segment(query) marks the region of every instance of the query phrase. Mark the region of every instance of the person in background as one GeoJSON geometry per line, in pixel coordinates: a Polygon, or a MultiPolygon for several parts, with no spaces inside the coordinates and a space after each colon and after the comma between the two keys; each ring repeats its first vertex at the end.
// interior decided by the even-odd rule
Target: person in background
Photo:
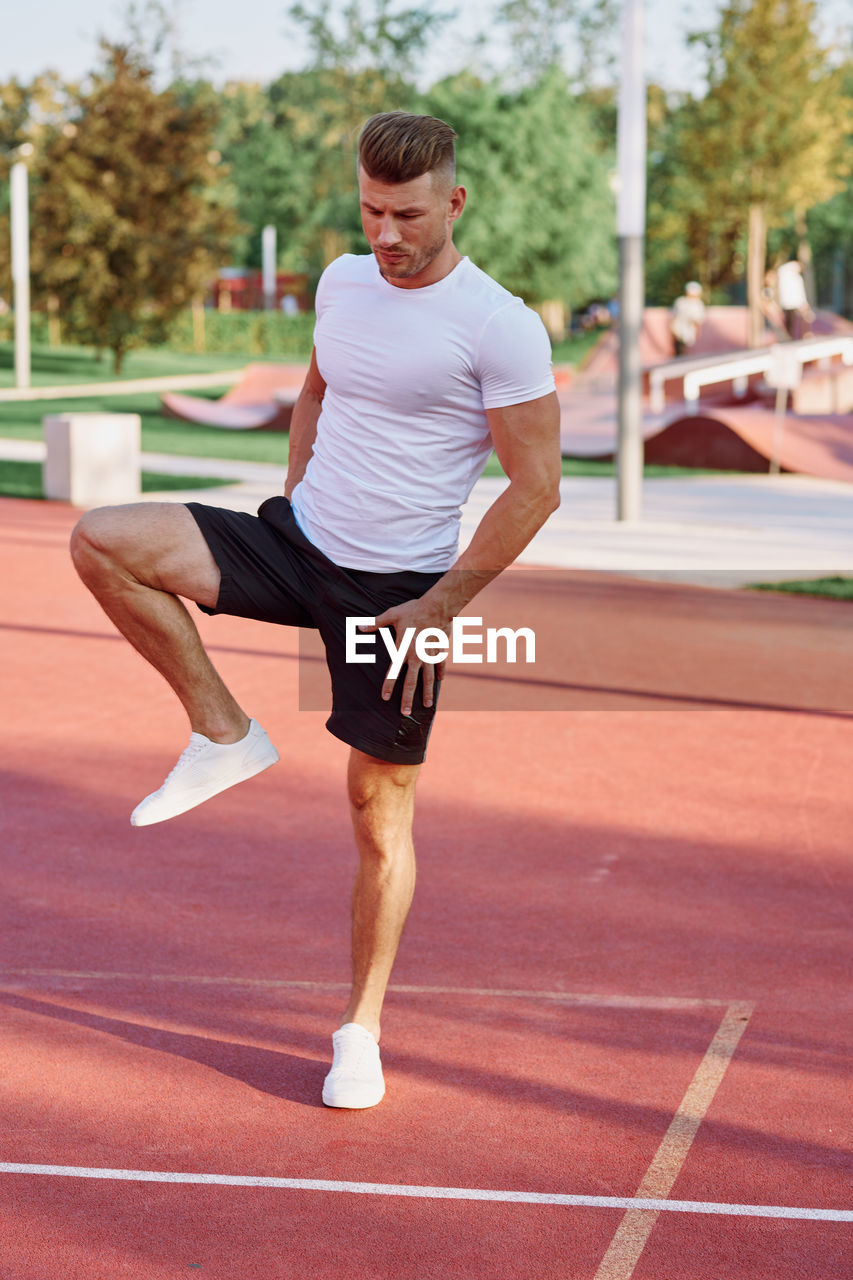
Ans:
{"type": "Polygon", "coordinates": [[[785,329],[790,340],[797,340],[807,335],[814,315],[808,301],[800,261],[792,260],[781,264],[776,271],[776,299],[783,314],[785,329]]]}
{"type": "Polygon", "coordinates": [[[670,322],[670,330],[673,340],[675,357],[680,357],[688,353],[695,344],[704,322],[706,313],[702,295],[702,285],[692,280],[686,284],[683,294],[676,300],[671,309],[670,322]]]}
{"type": "Polygon", "coordinates": [[[760,296],[759,305],[766,323],[770,328],[776,340],[781,341],[788,337],[783,314],[777,299],[777,275],[774,267],[766,272],[762,291],[760,296]]]}

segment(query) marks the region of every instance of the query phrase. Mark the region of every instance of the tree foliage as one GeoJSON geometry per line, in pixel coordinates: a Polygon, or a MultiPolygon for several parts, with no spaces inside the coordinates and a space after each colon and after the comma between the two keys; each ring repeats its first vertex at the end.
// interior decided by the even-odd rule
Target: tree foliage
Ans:
{"type": "Polygon", "coordinates": [[[619,0],[502,0],[495,12],[495,24],[504,30],[508,38],[510,71],[517,83],[532,85],[553,69],[566,69],[566,62],[571,63],[573,79],[580,85],[588,86],[593,76],[604,69],[612,72],[614,55],[618,44],[613,37],[618,28],[619,0]]]}
{"type": "MultiPolygon", "coordinates": [[[[844,97],[841,73],[816,35],[816,7],[813,0],[728,0],[716,29],[697,38],[705,53],[707,92],[686,99],[662,122],[652,119],[653,149],[661,159],[652,166],[650,240],[656,251],[663,250],[684,273],[685,257],[693,263],[691,272],[711,284],[732,280],[743,267],[739,257],[752,211],[752,228],[776,226],[839,191],[849,167],[849,101],[844,97]],[[688,253],[678,255],[679,240],[688,253]]],[[[765,251],[762,233],[756,230],[749,247],[753,265],[751,288],[753,306],[763,279],[765,251]]]]}
{"type": "MultiPolygon", "coordinates": [[[[67,119],[73,87],[65,85],[54,73],[46,73],[27,83],[14,79],[0,85],[0,298],[11,296],[11,259],[8,178],[12,164],[32,152],[38,153],[46,138],[67,119]]],[[[33,172],[30,182],[31,196],[38,190],[39,176],[33,172]]]]}
{"type": "Polygon", "coordinates": [[[602,150],[587,109],[570,95],[565,75],[555,67],[535,83],[513,92],[504,90],[498,81],[483,82],[464,74],[438,84],[427,97],[426,109],[451,123],[459,135],[458,179],[468,188],[469,202],[455,234],[459,248],[509,289],[533,303],[557,298],[573,308],[596,296],[609,296],[616,287],[615,221],[614,204],[607,180],[613,157],[602,150]]]}
{"type": "Polygon", "coordinates": [[[46,137],[35,166],[42,178],[33,201],[33,280],[36,299],[52,295],[60,300],[66,331],[113,353],[117,371],[129,347],[161,338],[170,319],[206,286],[218,262],[224,260],[237,224],[229,207],[216,201],[217,176],[212,146],[215,116],[210,102],[181,102],[175,90],[156,91],[150,69],[132,47],[102,44],[103,63],[86,87],[76,94],[69,118],[46,137]]]}
{"type": "Polygon", "coordinates": [[[816,35],[816,6],[813,0],[729,0],[717,30],[704,37],[710,89],[703,100],[702,125],[716,170],[729,175],[725,197],[738,210],[755,203],[762,205],[770,221],[778,221],[792,210],[826,200],[840,188],[849,163],[845,145],[851,122],[842,99],[842,72],[831,64],[816,35]]]}
{"type": "MultiPolygon", "coordinates": [[[[429,112],[447,120],[459,133],[460,179],[469,186],[471,199],[457,233],[459,243],[480,265],[529,300],[562,299],[572,306],[613,290],[616,280],[613,200],[608,187],[609,153],[597,132],[593,112],[573,99],[565,74],[555,65],[513,86],[460,73],[421,93],[415,82],[416,66],[446,15],[427,5],[402,10],[385,0],[347,5],[336,23],[330,0],[292,6],[289,18],[307,34],[311,67],[279,77],[264,93],[233,85],[227,115],[232,125],[222,147],[239,191],[239,213],[256,231],[244,250],[254,264],[259,261],[259,230],[267,221],[278,227],[281,265],[317,276],[326,263],[343,251],[364,252],[356,186],[356,144],[359,125],[374,112],[397,109],[429,112]]],[[[502,21],[519,19],[505,4],[502,21]]],[[[560,1],[567,20],[574,4],[560,1]]]]}
{"type": "Polygon", "coordinates": [[[310,69],[345,69],[351,74],[369,70],[388,82],[415,80],[418,60],[441,27],[454,15],[453,11],[437,11],[431,3],[400,10],[389,0],[348,0],[336,21],[337,6],[330,0],[300,0],[290,6],[289,15],[292,22],[302,27],[308,42],[310,69]]]}
{"type": "Polygon", "coordinates": [[[244,259],[255,266],[259,261],[261,227],[269,223],[277,228],[282,266],[305,271],[316,278],[325,265],[342,252],[355,250],[363,244],[358,214],[356,171],[357,136],[361,122],[374,113],[393,109],[418,110],[419,94],[413,79],[413,67],[447,16],[427,5],[400,10],[385,0],[374,0],[369,6],[352,0],[338,17],[329,0],[292,4],[288,15],[294,29],[302,28],[307,38],[310,64],[304,71],[285,73],[262,92],[246,86],[229,86],[223,153],[232,168],[240,215],[253,229],[253,236],[241,246],[244,259]]]}
{"type": "Polygon", "coordinates": [[[718,182],[702,126],[702,101],[688,96],[673,103],[658,86],[651,85],[648,96],[648,134],[647,293],[652,302],[668,306],[691,278],[701,281],[707,297],[727,287],[742,271],[743,219],[739,208],[721,200],[718,182]]]}
{"type": "MultiPolygon", "coordinates": [[[[826,293],[836,293],[836,279],[843,295],[846,275],[847,294],[846,305],[850,308],[853,285],[853,176],[848,176],[845,186],[827,201],[817,204],[808,211],[807,223],[815,261],[815,269],[818,282],[826,293]]],[[[849,113],[853,102],[853,61],[848,61],[843,68],[843,91],[849,113]]],[[[853,156],[853,125],[848,140],[849,153],[853,156]]]]}
{"type": "MultiPolygon", "coordinates": [[[[427,87],[423,69],[454,0],[298,0],[286,10],[286,33],[306,46],[306,65],[265,85],[231,84],[216,90],[183,54],[167,0],[136,0],[127,13],[128,39],[103,46],[99,68],[81,88],[51,76],[0,85],[0,180],[24,143],[34,147],[30,161],[35,305],[59,298],[65,333],[112,349],[118,364],[129,346],[161,337],[170,318],[209,283],[221,261],[259,267],[263,226],[277,227],[280,267],[317,276],[342,251],[366,252],[357,201],[356,146],[359,127],[374,112],[396,109],[431,112],[447,120],[459,134],[459,178],[469,189],[469,203],[455,233],[459,245],[480,266],[533,304],[556,298],[574,309],[613,292],[617,280],[615,212],[609,181],[615,163],[616,75],[601,79],[614,46],[616,0],[494,0],[482,10],[491,35],[509,51],[502,73],[464,70],[427,87]]],[[[705,77],[693,92],[674,95],[650,86],[647,281],[650,300],[669,303],[694,276],[719,297],[745,273],[748,224],[766,226],[771,253],[794,253],[808,223],[819,279],[826,281],[843,254],[853,254],[853,183],[850,179],[853,78],[816,36],[816,0],[726,0],[715,29],[696,38],[705,58],[705,77]]],[[[0,296],[9,291],[7,183],[0,181],[0,296]]],[[[762,233],[752,242],[753,286],[765,259],[762,233]]]]}

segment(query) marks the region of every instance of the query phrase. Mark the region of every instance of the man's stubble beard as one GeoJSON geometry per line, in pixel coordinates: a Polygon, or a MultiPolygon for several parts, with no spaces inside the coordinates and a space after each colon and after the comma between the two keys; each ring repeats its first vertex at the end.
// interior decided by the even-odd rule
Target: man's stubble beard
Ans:
{"type": "Polygon", "coordinates": [[[376,258],[381,274],[387,279],[406,279],[418,274],[427,268],[439,255],[445,247],[450,236],[445,232],[441,239],[437,239],[420,250],[414,259],[406,258],[396,266],[390,267],[376,258]]]}

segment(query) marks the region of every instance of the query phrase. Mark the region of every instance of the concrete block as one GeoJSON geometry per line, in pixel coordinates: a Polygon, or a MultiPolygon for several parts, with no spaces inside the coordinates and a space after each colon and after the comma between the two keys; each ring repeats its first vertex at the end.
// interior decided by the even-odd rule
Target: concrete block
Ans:
{"type": "Polygon", "coordinates": [[[139,414],[66,413],[44,417],[43,432],[47,449],[43,472],[44,492],[48,499],[64,501],[83,508],[132,502],[140,497],[140,448],[141,426],[139,414]]]}

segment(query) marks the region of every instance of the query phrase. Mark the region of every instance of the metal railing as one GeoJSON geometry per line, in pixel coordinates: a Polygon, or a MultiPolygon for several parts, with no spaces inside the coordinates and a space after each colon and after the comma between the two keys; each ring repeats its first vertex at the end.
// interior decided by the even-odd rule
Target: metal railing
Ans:
{"type": "Polygon", "coordinates": [[[845,365],[853,365],[853,335],[812,338],[718,356],[687,358],[655,366],[650,371],[650,407],[653,413],[662,413],[665,408],[665,382],[681,379],[688,414],[692,416],[698,412],[699,397],[702,387],[732,381],[736,396],[745,396],[747,389],[749,376],[769,373],[775,359],[772,353],[781,344],[792,359],[796,357],[801,365],[840,355],[845,365]]]}

